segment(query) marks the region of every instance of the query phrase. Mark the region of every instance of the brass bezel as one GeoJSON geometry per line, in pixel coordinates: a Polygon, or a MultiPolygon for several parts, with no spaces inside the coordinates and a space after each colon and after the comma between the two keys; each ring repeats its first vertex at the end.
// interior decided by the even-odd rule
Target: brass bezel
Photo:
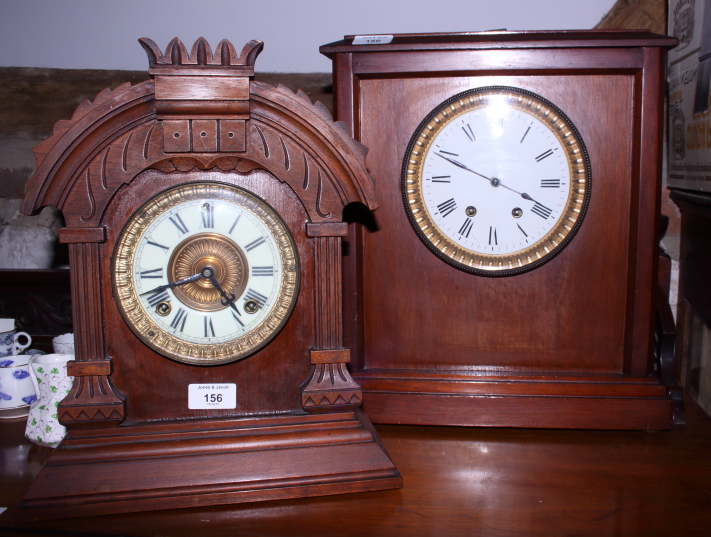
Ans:
{"type": "Polygon", "coordinates": [[[137,210],[124,227],[117,241],[114,251],[112,273],[114,296],[120,312],[125,321],[138,338],[155,351],[173,360],[194,365],[211,365],[228,363],[243,359],[261,349],[275,337],[287,322],[296,303],[300,280],[300,267],[296,245],[286,225],[274,210],[266,202],[250,192],[232,185],[213,182],[194,182],[174,187],[159,193],[137,210]],[[223,200],[235,203],[261,220],[274,238],[280,251],[282,261],[278,296],[271,310],[263,320],[251,330],[233,340],[221,343],[197,344],[181,340],[155,324],[148,315],[138,296],[133,280],[133,264],[137,245],[150,224],[161,215],[179,204],[198,199],[208,199],[223,200]]]}
{"type": "Polygon", "coordinates": [[[591,187],[591,174],[589,158],[583,141],[575,126],[565,114],[550,102],[534,93],[517,88],[502,86],[475,88],[458,94],[446,100],[435,108],[420,124],[412,136],[403,160],[402,177],[402,191],[406,212],[411,224],[424,244],[441,259],[461,270],[479,275],[494,276],[513,275],[536,268],[556,256],[569,242],[580,227],[589,203],[591,187]],[[513,254],[486,254],[472,251],[461,246],[441,232],[422,199],[423,163],[433,142],[440,131],[463,114],[479,108],[485,108],[492,96],[503,96],[511,106],[535,117],[547,126],[563,147],[566,153],[571,187],[565,209],[549,233],[527,248],[513,254]]]}

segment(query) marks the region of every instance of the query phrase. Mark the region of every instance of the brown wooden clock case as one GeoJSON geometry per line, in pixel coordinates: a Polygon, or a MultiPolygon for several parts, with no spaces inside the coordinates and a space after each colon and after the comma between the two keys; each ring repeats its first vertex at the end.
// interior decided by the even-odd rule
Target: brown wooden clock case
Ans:
{"type": "MultiPolygon", "coordinates": [[[[672,386],[666,386],[655,369],[654,336],[665,51],[676,39],[640,31],[557,32],[490,32],[466,34],[402,34],[386,44],[353,45],[354,35],[320,48],[333,62],[336,117],[350,125],[355,138],[371,148],[367,164],[375,179],[380,208],[373,216],[352,214],[344,276],[346,343],[351,348],[353,376],[364,388],[364,408],[375,423],[585,428],[662,429],[672,424],[672,386]],[[427,155],[409,152],[445,130],[465,148],[477,147],[469,121],[465,107],[482,110],[478,100],[502,90],[520,102],[532,94],[536,103],[520,110],[544,109],[547,118],[565,113],[569,122],[549,126],[579,133],[581,150],[571,158],[571,180],[580,181],[571,209],[586,215],[568,226],[578,233],[543,240],[541,257],[556,247],[554,240],[569,240],[542,264],[530,263],[526,272],[519,271],[516,256],[510,256],[494,277],[483,275],[503,258],[470,255],[456,245],[487,202],[455,192],[434,200],[428,211],[448,214],[457,204],[456,223],[449,235],[433,229],[441,215],[422,220],[419,175],[445,186],[457,172],[480,185],[485,178],[497,187],[496,167],[476,166],[475,154],[452,149],[445,143],[429,161],[445,174],[427,173],[427,155]]],[[[506,211],[512,228],[523,211],[547,217],[548,208],[534,205],[537,195],[560,181],[560,177],[533,175],[549,152],[544,149],[527,156],[532,182],[506,211]]],[[[501,167],[516,158],[527,132],[522,124],[501,167]]],[[[482,241],[493,249],[497,240],[495,225],[486,226],[482,241]]]]}
{"type": "MultiPolygon", "coordinates": [[[[36,147],[37,170],[27,187],[23,209],[28,215],[50,205],[62,210],[66,223],[59,237],[70,249],[76,359],[68,368],[75,379],[72,390],[58,408],[59,419],[70,431],[27,493],[22,506],[29,516],[72,516],[308,496],[399,487],[402,480],[361,410],[361,390],[346,368],[350,352],[343,344],[341,302],[341,240],[348,232],[341,216],[345,206],[356,201],[373,210],[377,205],[373,182],[364,165],[366,149],[350,138],[346,125],[334,122],[324,106],[284,87],[274,87],[252,81],[254,62],[264,44],[251,40],[240,53],[225,39],[214,52],[202,37],[189,51],[175,38],[163,53],[150,39],[140,40],[148,54],[152,80],[131,87],[128,83],[80,105],[71,120],[57,122],[53,136],[36,147]],[[181,325],[177,311],[189,302],[170,293],[168,304],[123,301],[123,292],[142,281],[119,275],[123,257],[133,253],[128,219],[148,218],[152,201],[169,192],[186,192],[196,186],[227,196],[242,192],[272,230],[279,219],[283,244],[290,236],[294,250],[280,265],[252,268],[252,275],[270,276],[281,268],[292,273],[280,315],[225,350],[226,358],[210,356],[211,345],[162,347],[146,339],[157,335],[132,318],[136,304],[175,318],[166,331],[181,325]],[[187,388],[191,383],[236,383],[236,409],[189,410],[187,388]]],[[[244,286],[225,289],[239,293],[231,306],[243,321],[263,304],[259,296],[249,305],[244,286]]],[[[243,262],[264,237],[244,247],[218,236],[243,262]]],[[[217,278],[225,287],[246,276],[237,264],[217,278]]],[[[202,224],[211,223],[210,203],[204,203],[202,224]]],[[[196,292],[215,291],[205,277],[196,292]]],[[[205,317],[205,337],[215,330],[205,317]]]]}

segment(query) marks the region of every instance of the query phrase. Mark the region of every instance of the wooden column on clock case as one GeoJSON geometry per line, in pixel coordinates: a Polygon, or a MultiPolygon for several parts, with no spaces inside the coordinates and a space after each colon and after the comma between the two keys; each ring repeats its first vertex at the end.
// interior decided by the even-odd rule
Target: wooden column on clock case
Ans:
{"type": "Polygon", "coordinates": [[[105,229],[101,228],[61,228],[59,236],[60,242],[69,243],[70,270],[75,338],[75,360],[68,363],[67,368],[68,375],[76,377],[71,389],[58,408],[58,417],[63,426],[96,427],[119,425],[125,418],[125,397],[113,387],[109,379],[112,369],[112,360],[104,356],[104,342],[101,311],[101,290],[99,244],[105,240],[105,229]]]}
{"type": "Polygon", "coordinates": [[[315,366],[313,373],[302,393],[302,405],[306,411],[316,413],[358,407],[362,400],[362,392],[359,384],[353,380],[346,365],[350,362],[350,350],[343,347],[341,241],[348,232],[347,223],[313,223],[307,225],[307,235],[314,238],[315,245],[316,285],[316,346],[310,352],[311,363],[315,366]]]}

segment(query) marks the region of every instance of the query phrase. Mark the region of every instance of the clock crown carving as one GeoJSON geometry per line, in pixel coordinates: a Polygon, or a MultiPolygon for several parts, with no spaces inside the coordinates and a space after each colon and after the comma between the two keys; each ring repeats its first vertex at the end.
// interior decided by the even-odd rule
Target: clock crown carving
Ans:
{"type": "Polygon", "coordinates": [[[247,43],[238,56],[235,47],[226,39],[222,40],[213,53],[208,42],[202,37],[197,40],[189,53],[181,40],[175,37],[168,45],[164,54],[155,42],[148,38],[142,38],[138,40],[148,55],[150,69],[149,73],[157,67],[166,66],[189,65],[212,66],[226,68],[242,68],[246,71],[253,68],[257,57],[263,49],[264,43],[258,40],[253,40],[247,43]]]}
{"type": "Polygon", "coordinates": [[[341,240],[349,231],[342,217],[345,206],[354,202],[377,209],[374,182],[365,165],[367,149],[352,138],[347,124],[335,122],[325,106],[283,86],[274,87],[254,80],[254,63],[264,43],[250,40],[240,53],[225,39],[213,50],[204,38],[197,39],[190,52],[176,37],[163,52],[150,38],[139,41],[147,53],[152,79],[134,86],[124,84],[80,105],[70,120],[57,122],[52,137],[35,147],[37,170],[28,183],[22,209],[28,215],[52,205],[62,210],[66,226],[60,230],[60,241],[69,244],[76,355],[69,372],[76,380],[57,412],[70,434],[54,456],[68,472],[80,472],[89,459],[101,469],[83,476],[69,492],[53,488],[63,480],[42,472],[25,499],[25,507],[54,517],[90,512],[72,506],[72,498],[103,492],[91,502],[91,514],[385,489],[401,486],[401,479],[361,409],[362,391],[347,369],[351,351],[343,343],[341,273],[341,240]],[[194,406],[188,386],[235,386],[233,406],[194,406]],[[200,457],[213,452],[216,479],[183,496],[204,469],[200,457]],[[128,493],[123,479],[120,460],[132,460],[136,468],[128,493]],[[148,434],[141,460],[134,460],[130,437],[148,434]],[[241,440],[219,446],[214,442],[214,428],[241,440]],[[182,457],[180,476],[160,461],[182,457]],[[280,430],[291,438],[285,447],[280,430]],[[104,439],[97,448],[95,434],[104,439]]]}

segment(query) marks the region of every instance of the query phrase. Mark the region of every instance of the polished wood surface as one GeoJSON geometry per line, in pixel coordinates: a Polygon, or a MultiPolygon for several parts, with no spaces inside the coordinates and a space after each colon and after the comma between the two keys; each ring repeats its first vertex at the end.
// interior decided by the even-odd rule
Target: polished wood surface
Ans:
{"type": "MultiPolygon", "coordinates": [[[[139,40],[147,53],[153,80],[102,91],[93,102],[82,102],[70,120],[57,122],[52,136],[34,148],[38,168],[28,183],[22,210],[31,214],[48,205],[60,208],[66,222],[59,239],[69,244],[76,357],[72,370],[74,384],[57,409],[58,419],[70,431],[26,493],[22,507],[27,518],[70,517],[85,512],[100,514],[290,498],[401,487],[401,478],[361,408],[362,392],[345,365],[349,353],[343,344],[341,241],[347,226],[342,219],[343,207],[354,202],[375,210],[377,206],[372,179],[365,166],[366,148],[350,137],[346,125],[334,122],[328,110],[302,93],[253,81],[254,63],[264,43],[250,40],[240,53],[225,39],[213,50],[202,37],[189,50],[176,37],[163,53],[151,39],[139,40]],[[268,321],[241,337],[246,348],[268,336],[268,343],[242,360],[213,366],[181,364],[151,349],[128,324],[131,313],[119,311],[112,273],[116,270],[119,242],[127,222],[148,200],[173,187],[193,182],[231,184],[257,195],[280,216],[294,241],[300,278],[295,307],[279,328],[268,321]],[[236,384],[236,407],[220,409],[189,409],[189,384],[236,384]]],[[[274,294],[274,311],[287,308],[274,294]]]]}
{"type": "Polygon", "coordinates": [[[401,426],[376,426],[384,443],[403,476],[405,487],[399,490],[250,504],[23,523],[18,521],[16,508],[24,492],[51,452],[23,441],[23,420],[0,422],[0,505],[10,508],[0,516],[0,536],[24,535],[17,528],[32,529],[28,534],[38,536],[68,534],[155,536],[291,535],[296,536],[465,536],[508,537],[512,535],[550,536],[706,537],[711,523],[711,420],[692,402],[688,402],[688,426],[660,432],[582,431],[401,426]]]}
{"type": "Polygon", "coordinates": [[[590,31],[586,32],[496,32],[476,34],[396,35],[391,44],[354,46],[349,38],[321,47],[321,52],[333,59],[336,116],[350,124],[357,139],[371,148],[367,163],[375,179],[380,209],[371,214],[353,214],[344,271],[346,345],[351,348],[351,368],[364,390],[364,407],[375,423],[653,429],[669,427],[673,414],[669,388],[655,372],[653,345],[655,315],[663,85],[665,51],[676,39],[643,32],[590,31]],[[417,237],[405,214],[401,184],[402,159],[411,136],[427,113],[449,97],[467,89],[496,85],[511,86],[531,91],[556,104],[576,125],[587,148],[592,172],[590,205],[578,233],[559,255],[537,269],[515,276],[494,278],[468,274],[440,261],[417,237]]]}

